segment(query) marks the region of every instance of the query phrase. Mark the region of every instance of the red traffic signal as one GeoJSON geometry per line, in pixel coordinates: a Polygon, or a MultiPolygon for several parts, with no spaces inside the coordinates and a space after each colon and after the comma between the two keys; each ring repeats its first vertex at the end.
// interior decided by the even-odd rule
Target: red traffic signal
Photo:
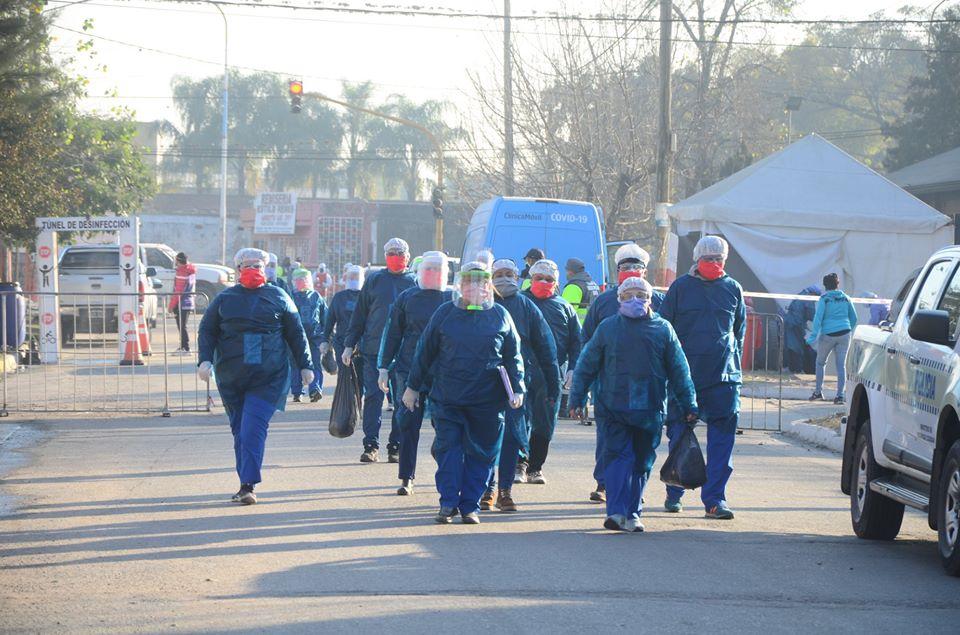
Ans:
{"type": "Polygon", "coordinates": [[[289,92],[291,100],[291,112],[295,114],[300,113],[302,106],[303,84],[301,80],[289,80],[289,92]]]}

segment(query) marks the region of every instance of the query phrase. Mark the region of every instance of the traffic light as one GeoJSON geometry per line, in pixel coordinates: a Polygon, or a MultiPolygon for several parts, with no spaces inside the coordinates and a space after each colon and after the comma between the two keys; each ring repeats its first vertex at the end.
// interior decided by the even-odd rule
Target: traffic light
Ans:
{"type": "Polygon", "coordinates": [[[297,114],[301,112],[302,107],[303,85],[302,80],[289,80],[289,93],[291,101],[291,113],[297,114]]]}
{"type": "Polygon", "coordinates": [[[443,216],[443,202],[442,195],[444,190],[440,187],[434,187],[432,193],[432,204],[435,217],[440,218],[443,216]]]}

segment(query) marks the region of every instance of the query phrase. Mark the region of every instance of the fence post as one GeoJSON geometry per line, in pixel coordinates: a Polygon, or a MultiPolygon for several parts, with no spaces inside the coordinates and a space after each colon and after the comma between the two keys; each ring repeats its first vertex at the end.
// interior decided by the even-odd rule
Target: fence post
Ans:
{"type": "Polygon", "coordinates": [[[165,309],[167,305],[166,301],[160,302],[161,297],[158,293],[158,311],[162,316],[163,350],[164,398],[164,405],[161,412],[161,416],[166,418],[171,416],[171,412],[169,406],[169,380],[168,357],[167,334],[167,312],[165,309]]]}

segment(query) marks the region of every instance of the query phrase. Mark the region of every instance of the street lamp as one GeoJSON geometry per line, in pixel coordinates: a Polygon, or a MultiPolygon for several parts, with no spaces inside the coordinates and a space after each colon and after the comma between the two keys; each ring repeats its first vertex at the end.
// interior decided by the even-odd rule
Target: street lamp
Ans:
{"type": "Polygon", "coordinates": [[[219,205],[220,221],[220,261],[222,265],[227,265],[226,247],[227,237],[226,215],[227,205],[227,182],[228,130],[228,87],[229,83],[228,64],[228,26],[226,16],[219,4],[210,0],[206,1],[217,9],[223,19],[224,27],[224,68],[222,86],[221,149],[220,182],[220,201],[219,205]]]}

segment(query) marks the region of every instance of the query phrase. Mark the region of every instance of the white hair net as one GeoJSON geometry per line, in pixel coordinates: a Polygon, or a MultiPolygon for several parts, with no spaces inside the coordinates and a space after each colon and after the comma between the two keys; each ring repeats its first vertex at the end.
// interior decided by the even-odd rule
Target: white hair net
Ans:
{"type": "Polygon", "coordinates": [[[727,241],[719,236],[708,235],[701,237],[694,249],[693,256],[694,261],[699,261],[701,258],[709,256],[721,256],[725,259],[728,257],[729,249],[727,241]]]}
{"type": "Polygon", "coordinates": [[[629,277],[617,287],[618,297],[627,291],[632,290],[638,290],[641,298],[648,299],[652,298],[653,292],[652,286],[644,278],[638,277],[629,277]]]}
{"type": "Polygon", "coordinates": [[[317,266],[316,273],[323,273],[327,272],[327,266],[325,263],[321,263],[317,266]]]}
{"type": "Polygon", "coordinates": [[[409,254],[409,246],[407,242],[400,238],[395,237],[390,239],[385,243],[384,248],[385,253],[392,250],[397,250],[409,254]]]}
{"type": "Polygon", "coordinates": [[[649,265],[650,257],[648,252],[634,243],[629,243],[619,247],[615,253],[615,262],[618,266],[622,261],[629,259],[635,259],[639,261],[645,266],[649,265]]]}
{"type": "Polygon", "coordinates": [[[519,270],[515,262],[510,259],[501,259],[494,261],[491,269],[494,274],[499,271],[504,270],[511,270],[517,277],[519,274],[519,270]]]}
{"type": "Polygon", "coordinates": [[[547,259],[537,261],[537,262],[529,268],[529,273],[531,277],[536,274],[544,275],[552,277],[555,281],[559,279],[559,267],[554,261],[547,259]]]}
{"type": "Polygon", "coordinates": [[[271,252],[269,253],[268,254],[268,264],[277,264],[278,262],[278,258],[276,254],[271,252]]]}
{"type": "Polygon", "coordinates": [[[250,262],[259,261],[266,265],[269,257],[268,253],[262,250],[255,248],[242,248],[235,254],[234,261],[236,266],[238,267],[245,262],[250,262]]]}

